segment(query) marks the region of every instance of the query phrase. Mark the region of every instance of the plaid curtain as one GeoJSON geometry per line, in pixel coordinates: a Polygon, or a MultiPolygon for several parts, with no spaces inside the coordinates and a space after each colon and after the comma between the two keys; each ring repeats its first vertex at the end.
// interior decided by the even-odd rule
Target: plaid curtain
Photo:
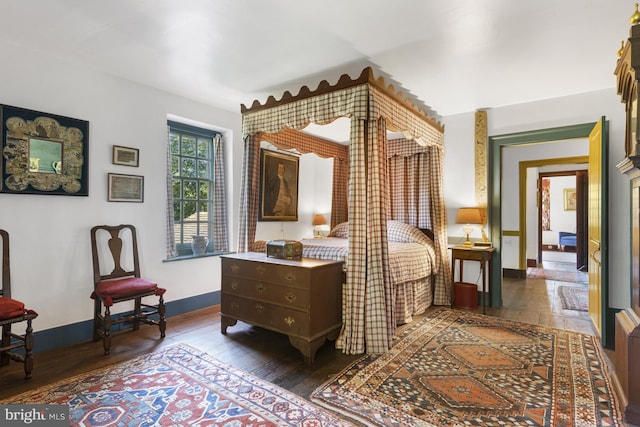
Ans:
{"type": "Polygon", "coordinates": [[[247,135],[244,140],[245,150],[244,148],[243,170],[241,188],[240,215],[237,252],[245,252],[250,251],[254,243],[259,210],[259,159],[261,134],[247,135]]]}
{"type": "Polygon", "coordinates": [[[383,353],[390,348],[395,329],[392,300],[392,292],[389,271],[386,200],[388,183],[386,168],[386,128],[384,120],[374,121],[352,120],[351,127],[349,202],[350,213],[349,222],[349,261],[343,295],[343,324],[341,333],[335,346],[350,354],[357,354],[365,351],[370,354],[383,353]]]}
{"type": "Polygon", "coordinates": [[[175,242],[174,225],[175,227],[174,218],[173,180],[171,161],[170,131],[170,127],[167,126],[166,151],[166,193],[167,197],[166,208],[166,255],[167,259],[173,258],[177,256],[177,252],[175,242]]]}
{"type": "Polygon", "coordinates": [[[389,141],[388,156],[388,162],[390,177],[390,210],[392,218],[417,227],[431,229],[435,235],[436,260],[438,267],[438,273],[435,280],[434,289],[434,305],[449,305],[451,284],[450,263],[448,255],[446,213],[443,192],[442,180],[443,150],[438,146],[421,146],[412,141],[404,139],[389,141]]]}
{"type": "Polygon", "coordinates": [[[214,158],[213,173],[214,177],[213,184],[213,226],[214,228],[212,236],[215,252],[228,252],[227,214],[226,199],[225,177],[224,158],[224,145],[222,136],[218,133],[214,140],[213,154],[214,158]]]}

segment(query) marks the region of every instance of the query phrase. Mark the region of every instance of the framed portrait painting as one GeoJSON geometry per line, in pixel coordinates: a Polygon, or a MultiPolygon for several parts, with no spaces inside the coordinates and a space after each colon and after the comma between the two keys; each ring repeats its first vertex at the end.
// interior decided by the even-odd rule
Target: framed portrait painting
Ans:
{"type": "Polygon", "coordinates": [[[69,195],[88,196],[88,151],[89,125],[87,121],[0,104],[1,142],[0,168],[1,174],[0,193],[69,195]]]}
{"type": "Polygon", "coordinates": [[[298,192],[299,160],[298,156],[265,149],[261,149],[260,158],[260,186],[259,221],[298,221],[298,192]]]}

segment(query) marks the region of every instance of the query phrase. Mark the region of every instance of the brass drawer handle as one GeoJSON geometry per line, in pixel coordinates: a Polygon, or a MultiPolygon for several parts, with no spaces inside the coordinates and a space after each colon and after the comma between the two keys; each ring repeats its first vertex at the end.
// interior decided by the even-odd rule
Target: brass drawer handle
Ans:
{"type": "Polygon", "coordinates": [[[234,263],[235,264],[232,264],[230,268],[231,268],[232,272],[235,273],[239,272],[241,268],[238,264],[234,263]]]}
{"type": "Polygon", "coordinates": [[[262,294],[264,292],[264,288],[265,289],[263,284],[262,283],[258,283],[256,286],[256,291],[257,289],[258,293],[262,294]]]}
{"type": "Polygon", "coordinates": [[[238,288],[238,282],[234,281],[231,283],[231,287],[233,290],[237,290],[238,288]]]}
{"type": "Polygon", "coordinates": [[[284,276],[287,281],[292,282],[296,280],[296,278],[295,273],[291,272],[289,272],[284,276]]]}
{"type": "Polygon", "coordinates": [[[285,318],[284,317],[284,322],[290,327],[294,325],[295,323],[295,319],[289,316],[285,318]]]}
{"type": "Polygon", "coordinates": [[[286,300],[290,303],[292,303],[296,301],[296,295],[291,292],[289,292],[285,297],[286,300]]]}
{"type": "Polygon", "coordinates": [[[264,266],[260,265],[256,268],[257,273],[262,274],[266,271],[266,268],[264,266]]]}
{"type": "Polygon", "coordinates": [[[256,303],[256,310],[258,313],[262,313],[264,311],[264,307],[263,305],[258,303],[257,305],[256,303]]]}

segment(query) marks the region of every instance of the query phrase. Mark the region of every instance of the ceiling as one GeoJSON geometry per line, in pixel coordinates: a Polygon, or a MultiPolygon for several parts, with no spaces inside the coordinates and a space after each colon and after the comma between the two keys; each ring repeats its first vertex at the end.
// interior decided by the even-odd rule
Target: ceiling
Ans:
{"type": "Polygon", "coordinates": [[[314,90],[323,78],[334,84],[343,72],[356,78],[364,67],[371,66],[377,76],[382,76],[406,96],[427,106],[437,118],[454,114],[615,87],[614,69],[617,51],[629,32],[629,16],[634,12],[634,1],[612,0],[327,0],[320,1],[288,0],[5,0],[0,18],[0,42],[22,47],[27,51],[52,53],[124,78],[234,112],[240,112],[240,104],[250,105],[256,99],[263,103],[270,94],[279,99],[286,89],[295,95],[303,84],[314,90]]]}

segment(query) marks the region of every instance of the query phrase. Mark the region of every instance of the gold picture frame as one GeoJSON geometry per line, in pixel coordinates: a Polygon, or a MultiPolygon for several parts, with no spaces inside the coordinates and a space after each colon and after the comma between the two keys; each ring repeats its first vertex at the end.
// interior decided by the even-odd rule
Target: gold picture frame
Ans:
{"type": "Polygon", "coordinates": [[[88,121],[0,104],[0,124],[2,122],[0,166],[1,175],[0,188],[1,193],[67,195],[88,196],[88,155],[89,125],[88,121]]]}
{"type": "Polygon", "coordinates": [[[298,194],[299,160],[298,156],[265,149],[261,149],[260,174],[260,186],[259,221],[298,221],[298,194]]]}
{"type": "Polygon", "coordinates": [[[565,188],[564,191],[564,210],[576,210],[577,203],[576,198],[576,189],[574,188],[565,188]]]}

